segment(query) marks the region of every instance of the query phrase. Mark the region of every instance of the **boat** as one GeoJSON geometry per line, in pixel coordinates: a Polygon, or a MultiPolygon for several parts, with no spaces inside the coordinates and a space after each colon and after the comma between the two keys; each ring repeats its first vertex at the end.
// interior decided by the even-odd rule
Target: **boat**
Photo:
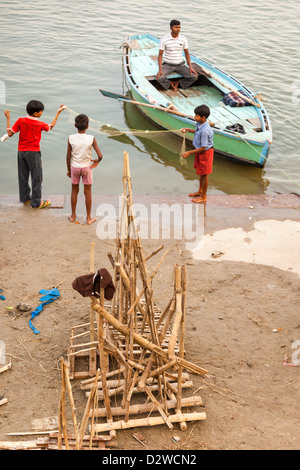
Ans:
{"type": "MultiPolygon", "coordinates": [[[[158,71],[158,55],[160,39],[152,35],[146,33],[129,36],[123,45],[123,68],[125,80],[132,99],[127,99],[136,105],[143,114],[161,128],[179,134],[180,129],[184,127],[195,128],[194,111],[195,107],[204,104],[209,106],[211,113],[209,119],[214,131],[214,146],[216,153],[226,158],[263,168],[267,160],[272,142],[272,132],[271,123],[267,112],[263,104],[261,95],[252,91],[245,85],[229,74],[205,60],[201,59],[190,53],[191,60],[193,67],[198,73],[198,80],[187,89],[170,90],[164,90],[155,78],[158,71]]],[[[187,133],[185,138],[192,143],[193,134],[187,133]]],[[[178,78],[178,74],[173,74],[170,78],[178,78]]]]}

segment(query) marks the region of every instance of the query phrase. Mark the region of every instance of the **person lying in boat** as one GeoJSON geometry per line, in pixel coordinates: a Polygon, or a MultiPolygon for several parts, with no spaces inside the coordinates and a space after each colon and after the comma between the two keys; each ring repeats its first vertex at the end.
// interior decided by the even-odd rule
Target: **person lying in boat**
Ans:
{"type": "Polygon", "coordinates": [[[198,76],[197,72],[193,69],[188,48],[188,43],[186,37],[180,34],[181,26],[180,22],[177,20],[172,20],[170,23],[170,33],[161,39],[159,49],[158,62],[159,70],[156,76],[157,81],[161,84],[163,88],[167,90],[171,87],[175,91],[177,91],[179,85],[184,89],[189,87],[197,80],[198,76]],[[169,74],[176,72],[184,77],[174,81],[166,78],[169,74]],[[184,52],[188,66],[185,65],[182,53],[184,52]]]}

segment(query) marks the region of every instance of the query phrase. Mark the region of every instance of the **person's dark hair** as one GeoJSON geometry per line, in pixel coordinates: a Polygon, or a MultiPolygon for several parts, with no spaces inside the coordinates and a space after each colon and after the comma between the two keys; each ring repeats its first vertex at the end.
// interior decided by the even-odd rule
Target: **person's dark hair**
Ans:
{"type": "Polygon", "coordinates": [[[206,105],[200,105],[194,109],[194,113],[200,116],[204,116],[204,117],[208,118],[210,114],[210,110],[208,106],[206,105]]]}
{"type": "Polygon", "coordinates": [[[170,25],[170,27],[172,27],[176,25],[180,25],[180,21],[173,19],[175,20],[171,20],[170,25]]]}
{"type": "Polygon", "coordinates": [[[41,102],[36,100],[32,100],[27,104],[26,109],[28,115],[32,116],[33,114],[37,112],[44,111],[44,104],[41,102]]]}
{"type": "Polygon", "coordinates": [[[83,130],[87,129],[87,128],[89,124],[89,119],[87,115],[83,114],[80,114],[76,116],[75,121],[75,126],[79,131],[83,131],[83,130]]]}

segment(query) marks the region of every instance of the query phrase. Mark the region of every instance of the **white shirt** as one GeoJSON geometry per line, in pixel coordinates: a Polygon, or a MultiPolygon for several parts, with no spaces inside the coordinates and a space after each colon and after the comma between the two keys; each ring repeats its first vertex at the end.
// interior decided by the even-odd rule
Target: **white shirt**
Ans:
{"type": "Polygon", "coordinates": [[[173,38],[170,32],[169,34],[161,39],[159,49],[164,51],[164,57],[163,62],[172,64],[177,65],[184,61],[182,54],[184,49],[188,49],[188,43],[186,37],[180,34],[179,34],[177,38],[173,38]]]}
{"type": "Polygon", "coordinates": [[[72,148],[71,153],[71,166],[78,168],[82,168],[87,167],[91,165],[93,149],[93,144],[94,136],[83,133],[78,133],[69,136],[69,142],[72,148]]]}

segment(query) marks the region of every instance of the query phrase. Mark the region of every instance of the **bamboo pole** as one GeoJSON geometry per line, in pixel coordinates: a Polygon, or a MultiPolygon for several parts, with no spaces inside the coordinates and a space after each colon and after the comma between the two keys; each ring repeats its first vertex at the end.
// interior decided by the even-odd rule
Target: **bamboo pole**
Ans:
{"type": "Polygon", "coordinates": [[[81,425],[79,434],[80,434],[79,444],[79,448],[81,448],[85,433],[86,428],[90,413],[91,407],[91,406],[94,402],[94,399],[96,395],[98,378],[100,374],[100,373],[99,369],[98,369],[95,376],[94,385],[90,393],[87,401],[86,406],[81,425]]]}
{"type": "MultiPolygon", "coordinates": [[[[128,316],[132,314],[137,305],[144,318],[145,316],[145,312],[140,302],[141,299],[145,292],[146,288],[146,286],[144,286],[142,290],[138,295],[138,296],[134,301],[127,313],[128,316]]],[[[158,269],[168,252],[168,250],[164,255],[155,269],[152,273],[150,277],[151,282],[152,281],[157,273],[158,269]]],[[[123,268],[122,272],[127,276],[124,276],[126,283],[129,287],[129,282],[130,282],[126,273],[123,268]]]]}
{"type": "Polygon", "coordinates": [[[143,391],[145,387],[146,382],[150,373],[152,367],[155,362],[155,355],[156,354],[152,353],[148,362],[140,379],[138,383],[138,389],[141,391],[143,391]]]}
{"type": "MultiPolygon", "coordinates": [[[[151,412],[153,409],[153,402],[149,403],[132,405],[129,408],[129,415],[138,415],[151,412]]],[[[187,397],[182,399],[182,407],[191,407],[204,405],[202,399],[200,396],[193,396],[191,397],[187,397]]],[[[121,407],[113,407],[112,410],[112,416],[121,416],[125,414],[126,410],[121,407]]],[[[104,408],[100,408],[94,413],[95,418],[107,417],[105,406],[104,408]]],[[[176,398],[172,398],[174,399],[168,400],[167,404],[168,410],[176,408],[177,402],[176,398]]]]}
{"type": "MultiPolygon", "coordinates": [[[[95,316],[93,306],[94,302],[95,304],[95,300],[92,296],[90,302],[90,342],[94,342],[95,340],[95,335],[94,322],[95,316]]],[[[91,376],[95,375],[96,371],[96,353],[95,349],[90,351],[89,360],[89,372],[90,376],[91,376]]],[[[95,251],[95,242],[91,242],[90,245],[90,273],[94,273],[95,271],[94,261],[95,251]]]]}
{"type": "Polygon", "coordinates": [[[72,328],[71,331],[69,348],[68,349],[68,355],[69,373],[71,378],[74,378],[75,368],[75,357],[70,356],[70,354],[74,344],[74,328],[72,328]]]}
{"type": "MultiPolygon", "coordinates": [[[[86,389],[87,388],[91,388],[92,385],[95,379],[95,377],[91,378],[89,378],[80,382],[80,386],[82,390],[86,389]]],[[[121,373],[124,372],[125,368],[121,368],[119,369],[113,370],[109,372],[106,374],[106,378],[112,377],[121,373]]]]}
{"type": "Polygon", "coordinates": [[[149,255],[145,256],[145,260],[146,262],[158,253],[164,248],[164,245],[162,245],[159,247],[151,253],[149,255]]]}
{"type": "Polygon", "coordinates": [[[11,368],[11,363],[10,363],[8,364],[7,364],[0,368],[0,374],[3,373],[11,368]]]}
{"type": "MultiPolygon", "coordinates": [[[[169,360],[167,352],[158,346],[137,333],[133,333],[134,341],[144,348],[154,352],[160,357],[165,360],[169,360]]],[[[93,308],[111,324],[125,336],[127,336],[130,334],[129,330],[127,326],[122,324],[119,320],[112,316],[109,312],[99,305],[95,305],[93,308]]],[[[201,375],[205,375],[208,371],[195,364],[192,363],[184,359],[178,358],[177,359],[178,364],[182,364],[183,367],[192,372],[201,375]]]]}
{"type": "Polygon", "coordinates": [[[62,393],[61,395],[58,408],[58,450],[61,450],[62,446],[62,409],[62,393]]]}
{"type": "Polygon", "coordinates": [[[180,269],[178,265],[176,265],[175,270],[175,296],[176,300],[175,309],[175,316],[172,330],[170,340],[169,338],[168,355],[169,359],[172,359],[174,355],[174,351],[175,345],[177,338],[182,316],[182,301],[181,278],[181,273],[180,269]]]}
{"type": "Polygon", "coordinates": [[[127,152],[125,150],[124,153],[124,158],[125,176],[127,184],[128,192],[128,197],[129,205],[131,208],[133,200],[132,199],[132,186],[130,169],[129,160],[129,156],[127,152]]]}
{"type": "MultiPolygon", "coordinates": [[[[167,315],[174,300],[175,299],[171,298],[168,303],[164,311],[161,315],[159,319],[156,324],[157,330],[158,330],[161,325],[164,321],[166,316],[167,315]]],[[[159,334],[160,343],[161,341],[160,335],[159,334]]]]}
{"type": "MultiPolygon", "coordinates": [[[[132,378],[132,369],[128,367],[127,371],[127,378],[128,382],[126,388],[124,389],[123,404],[125,408],[125,421],[129,420],[130,397],[131,397],[130,393],[132,381],[137,379],[136,378],[135,372],[132,378]]],[[[132,333],[136,330],[136,308],[133,308],[129,316],[128,321],[130,330],[129,345],[130,346],[129,351],[127,358],[131,361],[133,360],[133,337],[132,333]]],[[[136,272],[135,253],[133,245],[131,248],[131,287],[131,296],[130,298],[131,302],[131,306],[135,302],[136,288],[136,272]]]]}
{"type": "MultiPolygon", "coordinates": [[[[124,384],[114,389],[110,389],[108,392],[109,397],[113,397],[119,394],[123,394],[124,390],[124,384]]],[[[172,393],[177,394],[177,382],[173,382],[171,383],[167,378],[166,381],[166,387],[170,389],[172,393]]],[[[148,388],[152,391],[157,391],[161,392],[161,388],[164,386],[160,387],[157,383],[153,385],[148,385],[148,388]]],[[[193,386],[193,382],[191,381],[187,381],[182,384],[183,389],[184,388],[192,388],[193,386]]],[[[97,396],[99,401],[104,401],[104,396],[102,390],[97,390],[97,396]]],[[[132,394],[137,394],[141,393],[141,390],[136,387],[134,387],[132,391],[132,394]]],[[[86,396],[89,397],[91,393],[90,391],[86,391],[86,396]]]]}
{"type": "MultiPolygon", "coordinates": [[[[139,367],[134,366],[136,367],[136,368],[132,381],[128,394],[127,393],[126,403],[130,403],[130,402],[132,395],[134,392],[139,373],[139,367]]],[[[138,366],[140,366],[144,360],[145,354],[145,350],[143,349],[141,353],[138,366]]],[[[128,421],[129,419],[129,409],[128,405],[126,406],[125,421],[128,421]]]]}
{"type": "Polygon", "coordinates": [[[66,393],[65,382],[65,377],[64,360],[65,359],[61,358],[61,395],[60,404],[59,417],[60,419],[59,428],[63,435],[65,444],[67,450],[69,450],[68,436],[67,431],[66,410],[65,391],[66,393]]]}
{"type": "MultiPolygon", "coordinates": [[[[182,294],[181,299],[182,304],[181,305],[182,316],[181,317],[180,334],[179,357],[183,359],[184,358],[185,338],[185,311],[186,289],[186,267],[182,265],[181,272],[181,290],[182,294]]],[[[182,396],[182,380],[183,370],[182,366],[179,366],[178,373],[178,383],[177,404],[176,411],[177,413],[181,412],[182,396]]],[[[185,430],[186,428],[182,422],[181,425],[181,430],[185,430]]]]}
{"type": "Polygon", "coordinates": [[[150,389],[146,384],[144,387],[144,389],[145,391],[148,396],[160,414],[164,421],[167,425],[169,429],[173,429],[173,426],[169,418],[166,414],[162,408],[160,404],[153,394],[150,389]]]}
{"type": "MultiPolygon", "coordinates": [[[[110,380],[106,381],[107,388],[109,389],[113,388],[118,387],[125,384],[125,379],[123,378],[118,378],[120,379],[110,380]]],[[[154,378],[156,377],[152,377],[148,379],[147,380],[147,384],[153,384],[156,379],[154,378]]],[[[92,389],[92,384],[88,384],[83,387],[80,388],[83,390],[89,390],[91,387],[92,389]]],[[[102,389],[102,380],[98,381],[97,387],[98,389],[102,389]]],[[[188,374],[186,374],[186,377],[189,378],[188,374]]],[[[173,380],[175,380],[174,377],[173,380]]]]}
{"type": "MultiPolygon", "coordinates": [[[[104,352],[104,338],[103,317],[100,315],[98,315],[98,337],[99,347],[100,365],[100,369],[102,382],[102,386],[105,404],[106,410],[107,408],[107,413],[108,419],[112,419],[111,412],[111,406],[108,394],[107,384],[106,377],[106,368],[104,352]]],[[[104,292],[103,288],[100,288],[100,305],[103,306],[104,300],[103,298],[104,292]]]]}
{"type": "MultiPolygon", "coordinates": [[[[116,421],[111,424],[108,423],[98,424],[95,425],[95,431],[100,433],[114,429],[127,429],[137,427],[154,426],[164,424],[164,419],[160,416],[156,417],[150,417],[138,419],[132,419],[127,422],[120,420],[121,421],[116,421]]],[[[173,423],[205,420],[207,415],[203,412],[194,412],[192,413],[187,413],[180,415],[175,414],[169,416],[170,422],[173,423]]]]}
{"type": "Polygon", "coordinates": [[[76,411],[72,389],[68,373],[68,368],[66,363],[65,361],[61,363],[64,368],[64,373],[65,381],[69,396],[71,407],[73,424],[76,443],[76,450],[80,449],[79,448],[78,428],[77,425],[76,411]]]}
{"type": "Polygon", "coordinates": [[[156,369],[151,372],[150,373],[148,377],[150,378],[155,376],[158,375],[164,371],[168,370],[170,368],[174,367],[177,363],[177,359],[173,359],[173,360],[156,369]]]}
{"type": "Polygon", "coordinates": [[[96,395],[96,393],[93,398],[94,398],[93,400],[92,411],[90,411],[89,416],[91,418],[90,433],[89,446],[89,450],[93,449],[92,448],[94,433],[94,423],[96,407],[98,410],[98,401],[96,395]]]}
{"type": "Polygon", "coordinates": [[[175,298],[174,296],[171,300],[171,302],[168,311],[168,315],[166,320],[159,335],[160,344],[162,341],[165,336],[170,325],[176,309],[176,303],[175,298]]]}

